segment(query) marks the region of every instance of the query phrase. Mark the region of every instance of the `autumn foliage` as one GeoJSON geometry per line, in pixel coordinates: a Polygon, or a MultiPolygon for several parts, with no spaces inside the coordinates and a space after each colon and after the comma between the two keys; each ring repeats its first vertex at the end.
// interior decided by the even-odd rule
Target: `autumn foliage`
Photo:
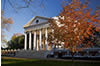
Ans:
{"type": "Polygon", "coordinates": [[[3,12],[1,12],[1,41],[2,43],[6,43],[7,42],[5,38],[5,32],[8,31],[9,31],[11,24],[13,24],[12,18],[11,17],[9,18],[5,18],[3,14],[3,12]]]}
{"type": "Polygon", "coordinates": [[[48,39],[50,42],[50,44],[59,44],[64,43],[64,47],[67,48],[69,48],[72,52],[80,50],[83,48],[91,47],[89,46],[94,44],[90,41],[88,41],[88,42],[84,44],[83,42],[85,39],[86,38],[90,38],[90,36],[92,40],[93,39],[95,30],[92,29],[95,28],[96,28],[96,31],[99,31],[100,29],[100,15],[99,10],[96,10],[92,15],[91,12],[91,8],[87,8],[88,4],[88,2],[81,3],[79,0],[74,0],[70,1],[67,3],[64,2],[62,6],[62,10],[61,11],[57,17],[59,19],[51,19],[49,20],[50,26],[50,27],[52,30],[52,31],[49,35],[49,39],[48,39]]]}

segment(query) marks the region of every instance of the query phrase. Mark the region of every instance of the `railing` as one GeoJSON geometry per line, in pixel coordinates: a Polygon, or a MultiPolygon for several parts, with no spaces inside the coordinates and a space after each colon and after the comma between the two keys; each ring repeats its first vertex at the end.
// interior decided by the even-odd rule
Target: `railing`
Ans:
{"type": "Polygon", "coordinates": [[[17,51],[20,51],[20,49],[4,49],[6,50],[1,50],[1,56],[15,56],[17,51]]]}

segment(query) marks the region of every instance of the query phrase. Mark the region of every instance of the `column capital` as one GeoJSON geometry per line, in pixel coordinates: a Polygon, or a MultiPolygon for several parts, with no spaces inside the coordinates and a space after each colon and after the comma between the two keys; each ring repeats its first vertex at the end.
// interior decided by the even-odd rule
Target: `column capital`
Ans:
{"type": "Polygon", "coordinates": [[[28,33],[32,33],[32,31],[28,31],[28,33]]]}
{"type": "Polygon", "coordinates": [[[36,32],[36,30],[30,32],[32,32],[32,33],[36,32]]]}
{"type": "Polygon", "coordinates": [[[30,33],[31,32],[32,33],[34,31],[26,31],[23,33],[30,33]]]}
{"type": "Polygon", "coordinates": [[[29,32],[24,32],[24,34],[27,34],[29,32]]]}

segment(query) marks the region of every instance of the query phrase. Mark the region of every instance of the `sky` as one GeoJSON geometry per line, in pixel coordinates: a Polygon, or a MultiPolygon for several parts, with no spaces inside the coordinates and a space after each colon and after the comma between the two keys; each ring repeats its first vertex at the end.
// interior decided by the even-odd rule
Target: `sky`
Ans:
{"type": "MultiPolygon", "coordinates": [[[[5,33],[6,37],[4,37],[8,40],[6,41],[9,41],[14,33],[20,33],[24,34],[24,30],[23,26],[35,16],[51,17],[58,16],[59,13],[62,8],[61,7],[61,1],[63,0],[44,0],[44,7],[35,6],[31,6],[28,8],[23,8],[19,10],[16,11],[16,9],[12,8],[8,2],[7,0],[6,0],[5,5],[4,13],[4,17],[9,18],[7,17],[11,17],[13,21],[13,23],[10,28],[10,31],[5,33]]],[[[89,7],[92,8],[93,12],[95,10],[96,6],[100,6],[100,0],[88,0],[89,2],[89,7]]],[[[21,0],[9,0],[13,3],[16,3],[14,4],[15,6],[17,2],[19,5],[24,5],[23,1],[21,0]]],[[[4,0],[1,0],[1,9],[3,9],[4,4],[4,0]]],[[[36,1],[37,5],[39,5],[38,2],[40,1],[38,0],[34,0],[37,1],[38,1],[37,3],[36,1]]],[[[84,0],[81,1],[83,2],[84,0]]]]}

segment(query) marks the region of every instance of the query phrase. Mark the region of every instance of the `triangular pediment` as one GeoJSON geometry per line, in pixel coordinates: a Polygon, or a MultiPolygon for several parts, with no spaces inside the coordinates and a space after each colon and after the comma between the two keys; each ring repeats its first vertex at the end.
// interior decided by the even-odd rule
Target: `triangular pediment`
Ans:
{"type": "Polygon", "coordinates": [[[41,24],[47,22],[48,22],[48,20],[49,18],[38,16],[36,16],[32,18],[28,23],[24,25],[24,28],[32,25],[36,25],[41,24]]]}

